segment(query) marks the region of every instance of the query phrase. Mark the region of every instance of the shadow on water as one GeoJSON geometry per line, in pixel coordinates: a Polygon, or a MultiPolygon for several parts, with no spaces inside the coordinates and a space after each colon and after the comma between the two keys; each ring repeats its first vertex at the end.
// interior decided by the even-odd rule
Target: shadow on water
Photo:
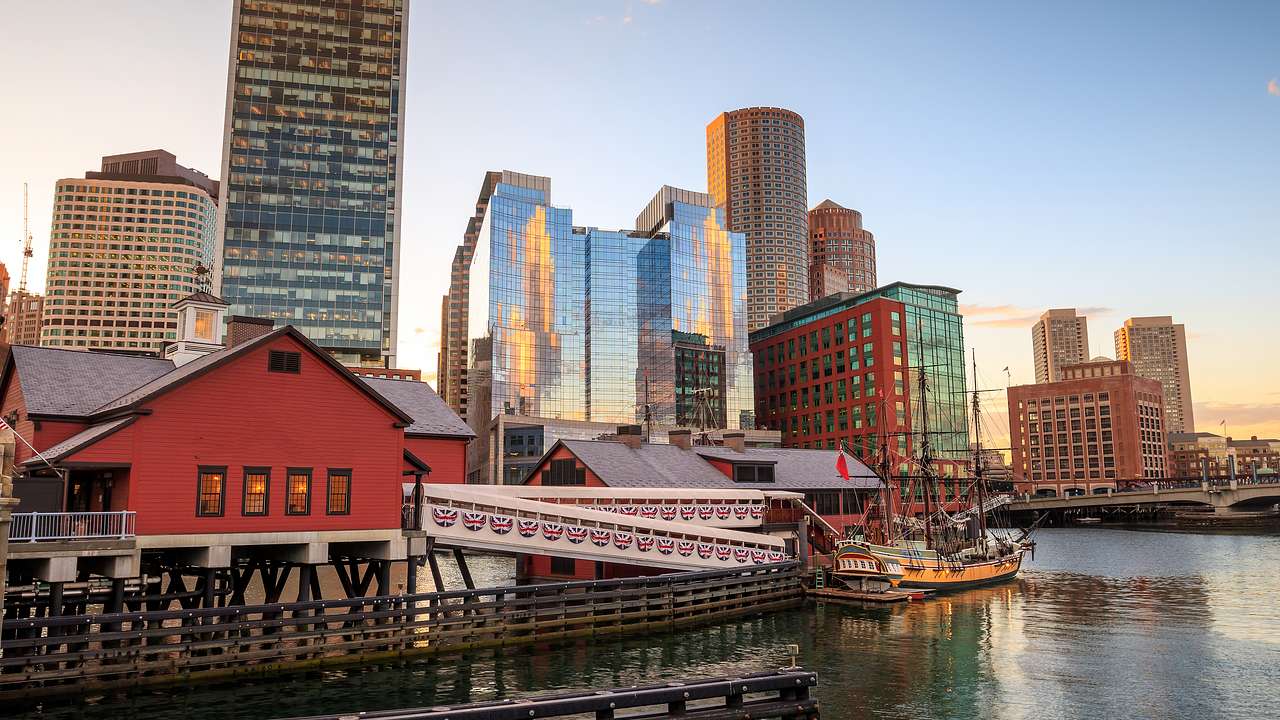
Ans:
{"type": "Polygon", "coordinates": [[[774,669],[788,664],[785,644],[799,644],[801,665],[819,672],[824,718],[1074,718],[1078,717],[1239,718],[1280,717],[1274,691],[1280,659],[1280,537],[1145,533],[1099,528],[1044,530],[1035,557],[1017,581],[903,606],[862,608],[827,604],[673,634],[425,660],[409,663],[172,688],[51,706],[21,717],[68,718],[260,718],[448,704],[574,689],[600,688],[774,669]]]}

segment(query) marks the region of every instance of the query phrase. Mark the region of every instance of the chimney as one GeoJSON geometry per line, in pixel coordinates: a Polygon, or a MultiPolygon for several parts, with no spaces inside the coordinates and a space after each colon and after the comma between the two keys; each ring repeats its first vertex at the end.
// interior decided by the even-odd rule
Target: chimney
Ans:
{"type": "Polygon", "coordinates": [[[235,315],[228,318],[226,330],[226,347],[234,347],[248,341],[272,331],[274,327],[273,320],[247,316],[235,315]]]}
{"type": "Polygon", "coordinates": [[[641,445],[642,441],[641,429],[639,425],[619,425],[617,431],[618,441],[632,449],[639,449],[641,445]]]}
{"type": "Polygon", "coordinates": [[[728,448],[739,453],[745,452],[745,434],[742,432],[723,432],[722,437],[723,445],[728,448]]]}
{"type": "Polygon", "coordinates": [[[682,449],[687,450],[691,449],[692,445],[692,440],[691,431],[687,429],[675,429],[668,431],[668,440],[671,445],[676,446],[682,449]]]}

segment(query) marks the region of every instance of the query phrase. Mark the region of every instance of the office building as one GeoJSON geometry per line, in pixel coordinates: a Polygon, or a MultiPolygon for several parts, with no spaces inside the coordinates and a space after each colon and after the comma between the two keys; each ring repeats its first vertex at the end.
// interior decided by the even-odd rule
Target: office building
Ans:
{"type": "Polygon", "coordinates": [[[882,438],[896,456],[894,472],[907,472],[906,459],[918,452],[916,434],[924,430],[922,404],[912,401],[917,395],[917,369],[924,367],[928,392],[928,431],[940,472],[957,475],[968,459],[969,449],[963,330],[956,299],[960,291],[943,287],[894,283],[863,294],[838,293],[782,314],[770,325],[749,335],[755,366],[755,400],[757,421],[766,428],[780,430],[786,447],[837,448],[843,440],[857,457],[876,462],[882,438]]]}
{"type": "Polygon", "coordinates": [[[493,192],[498,184],[533,189],[542,192],[546,202],[550,203],[550,179],[508,171],[492,171],[486,173],[475,207],[474,215],[468,219],[462,242],[456,250],[451,265],[450,285],[447,293],[442,299],[440,348],[437,360],[437,386],[441,397],[456,413],[465,418],[467,414],[468,336],[470,283],[472,259],[493,192]]]}
{"type": "Polygon", "coordinates": [[[214,290],[230,303],[230,314],[270,318],[278,325],[291,324],[345,365],[395,367],[400,216],[403,203],[402,169],[408,0],[262,2],[258,0],[237,0],[234,8],[220,203],[220,266],[216,268],[214,290]]]}
{"type": "Polygon", "coordinates": [[[1187,353],[1185,325],[1173,323],[1171,316],[1129,318],[1114,334],[1117,359],[1130,361],[1136,374],[1159,381],[1163,388],[1167,432],[1194,432],[1194,416],[1187,353]]]}
{"type": "Polygon", "coordinates": [[[163,149],[102,157],[100,170],[87,172],[84,177],[57,180],[40,344],[52,347],[106,350],[156,355],[177,338],[177,315],[172,306],[178,300],[208,287],[216,242],[218,183],[201,172],[178,165],[175,156],[163,149]]]}
{"type": "Polygon", "coordinates": [[[40,344],[41,328],[45,299],[42,295],[15,288],[10,292],[6,306],[5,322],[2,327],[4,342],[13,345],[25,345],[34,346],[40,344]]]}
{"type": "Polygon", "coordinates": [[[1058,496],[1102,492],[1136,480],[1164,478],[1168,473],[1163,397],[1159,382],[1136,375],[1130,362],[1106,360],[1064,367],[1059,381],[1018,386],[1007,389],[1013,475],[1020,492],[1058,496]]]}
{"type": "MultiPolygon", "coordinates": [[[[472,258],[469,284],[466,395],[467,421],[481,434],[495,415],[510,414],[598,422],[640,422],[648,405],[651,420],[661,425],[694,424],[705,418],[708,427],[735,428],[752,424],[750,364],[745,327],[745,257],[742,235],[724,230],[722,211],[704,194],[664,186],[637,217],[637,229],[624,231],[574,226],[572,210],[549,205],[549,179],[523,176],[521,184],[496,183],[489,197],[472,258]]],[[[489,449],[479,446],[474,451],[484,458],[489,449]]]]}
{"type": "Polygon", "coordinates": [[[708,191],[716,205],[722,208],[728,229],[746,236],[748,329],[753,331],[769,324],[771,316],[809,302],[809,241],[804,120],[799,114],[782,108],[754,107],[721,113],[706,127],[708,191]]]}
{"type": "Polygon", "coordinates": [[[1061,379],[1061,369],[1065,366],[1088,362],[1089,356],[1087,317],[1077,315],[1075,308],[1062,309],[1051,309],[1042,314],[1032,330],[1032,337],[1036,383],[1046,383],[1061,379]]]}
{"type": "Polygon", "coordinates": [[[862,227],[861,212],[843,207],[828,199],[808,212],[808,222],[810,261],[810,300],[817,300],[836,292],[850,292],[858,294],[877,288],[875,242],[873,234],[862,227]],[[842,285],[838,274],[833,284],[829,274],[832,268],[844,276],[842,285]]]}

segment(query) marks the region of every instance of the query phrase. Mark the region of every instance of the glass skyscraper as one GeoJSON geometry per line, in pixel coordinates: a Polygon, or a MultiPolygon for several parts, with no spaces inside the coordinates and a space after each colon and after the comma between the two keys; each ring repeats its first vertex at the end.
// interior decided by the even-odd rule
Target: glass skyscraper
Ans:
{"type": "Polygon", "coordinates": [[[403,77],[408,0],[237,0],[234,9],[220,208],[220,264],[215,265],[215,287],[230,304],[230,313],[268,318],[293,325],[347,365],[395,366],[401,163],[404,109],[403,77]]]}
{"type": "Polygon", "coordinates": [[[468,422],[482,430],[494,416],[502,413],[574,420],[631,423],[643,421],[646,402],[656,425],[695,425],[694,405],[710,409],[708,426],[738,428],[754,409],[745,323],[745,252],[743,235],[726,230],[722,213],[706,195],[664,186],[639,216],[636,230],[626,231],[573,226],[572,210],[549,205],[549,179],[535,178],[539,183],[496,184],[489,199],[472,258],[469,292],[468,422]]]}

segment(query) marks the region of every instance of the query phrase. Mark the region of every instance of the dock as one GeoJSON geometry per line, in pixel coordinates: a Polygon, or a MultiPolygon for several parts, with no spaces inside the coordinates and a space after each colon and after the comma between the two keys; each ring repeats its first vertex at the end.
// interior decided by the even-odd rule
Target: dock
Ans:
{"type": "Polygon", "coordinates": [[[878,603],[887,604],[910,601],[914,595],[910,592],[895,590],[891,590],[880,592],[868,592],[830,588],[816,588],[808,587],[805,595],[827,601],[862,603],[878,603]]]}

